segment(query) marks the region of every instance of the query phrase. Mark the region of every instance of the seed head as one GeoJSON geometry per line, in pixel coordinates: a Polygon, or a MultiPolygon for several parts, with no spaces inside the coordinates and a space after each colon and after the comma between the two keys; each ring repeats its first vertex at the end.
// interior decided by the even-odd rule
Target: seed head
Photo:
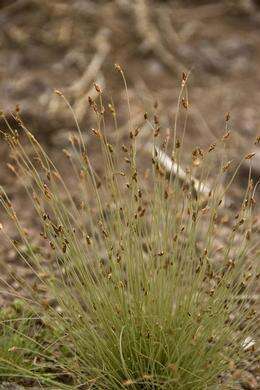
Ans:
{"type": "Polygon", "coordinates": [[[230,136],[230,132],[231,134],[230,130],[228,131],[223,135],[222,140],[222,141],[227,140],[230,136]]]}
{"type": "Polygon", "coordinates": [[[71,158],[71,154],[65,149],[62,149],[62,151],[69,160],[71,158]]]}
{"type": "Polygon", "coordinates": [[[177,139],[175,145],[176,149],[179,149],[181,145],[181,143],[179,139],[177,139]]]}
{"type": "Polygon", "coordinates": [[[230,119],[230,114],[228,111],[225,115],[225,120],[227,123],[230,119]]]}
{"type": "Polygon", "coordinates": [[[17,174],[17,171],[15,167],[13,167],[15,166],[9,163],[7,163],[7,167],[15,174],[17,174]]]}
{"type": "Polygon", "coordinates": [[[160,257],[164,255],[164,251],[161,251],[157,253],[157,254],[155,255],[160,257]]]}
{"type": "Polygon", "coordinates": [[[122,69],[120,65],[116,63],[114,66],[116,71],[120,72],[121,73],[122,73],[122,69]]]}
{"type": "Polygon", "coordinates": [[[185,109],[188,109],[188,100],[184,98],[182,98],[182,104],[185,109]]]}
{"type": "Polygon", "coordinates": [[[129,158],[125,157],[124,159],[127,164],[131,164],[131,160],[129,158]]]}
{"type": "Polygon", "coordinates": [[[254,153],[250,153],[245,156],[245,159],[248,160],[249,160],[254,157],[256,153],[252,152],[254,153]]]}
{"type": "Polygon", "coordinates": [[[144,215],[146,211],[146,209],[145,208],[141,209],[141,211],[139,212],[139,216],[141,219],[144,215]]]}
{"type": "Polygon", "coordinates": [[[93,106],[94,102],[94,101],[90,95],[88,98],[89,105],[92,106],[93,106]]]}
{"type": "Polygon", "coordinates": [[[214,150],[216,146],[216,143],[212,143],[214,144],[211,144],[208,150],[208,152],[210,152],[214,150]]]}
{"type": "Polygon", "coordinates": [[[182,74],[182,87],[184,87],[187,80],[187,75],[184,71],[182,74]]]}
{"type": "Polygon", "coordinates": [[[95,90],[99,93],[101,94],[102,92],[102,90],[100,86],[96,83],[94,83],[95,90]]]}
{"type": "Polygon", "coordinates": [[[65,253],[66,253],[67,247],[66,243],[64,242],[62,245],[62,252],[65,253]]]}
{"type": "Polygon", "coordinates": [[[255,145],[258,145],[260,142],[260,136],[257,136],[255,141],[255,145]]]}
{"type": "Polygon", "coordinates": [[[115,109],[113,105],[109,103],[108,106],[109,109],[112,115],[115,115],[116,114],[115,109]]]}
{"type": "Polygon", "coordinates": [[[229,161],[225,164],[223,168],[223,172],[226,172],[229,168],[232,162],[232,160],[229,161]]]}
{"type": "Polygon", "coordinates": [[[107,143],[107,147],[110,153],[112,154],[114,151],[113,146],[109,143],[107,143]]]}
{"type": "Polygon", "coordinates": [[[63,93],[59,90],[55,89],[57,90],[54,90],[54,93],[59,96],[63,96],[63,93]]]}
{"type": "Polygon", "coordinates": [[[158,115],[155,114],[154,117],[154,122],[157,126],[159,124],[159,120],[158,115]]]}
{"type": "Polygon", "coordinates": [[[158,129],[155,129],[154,134],[155,139],[159,134],[160,130],[160,127],[156,128],[158,129]]]}

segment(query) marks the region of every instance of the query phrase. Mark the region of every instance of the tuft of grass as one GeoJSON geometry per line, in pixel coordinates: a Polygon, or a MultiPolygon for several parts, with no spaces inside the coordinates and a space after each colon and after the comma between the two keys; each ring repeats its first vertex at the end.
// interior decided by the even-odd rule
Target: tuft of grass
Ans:
{"type": "Polygon", "coordinates": [[[39,383],[49,386],[57,385],[61,388],[67,388],[66,383],[69,377],[69,373],[66,374],[66,369],[64,364],[66,360],[71,360],[67,350],[62,348],[60,342],[64,337],[60,329],[55,329],[44,322],[42,316],[35,316],[35,311],[29,309],[25,304],[23,300],[16,299],[10,306],[1,310],[0,317],[0,381],[9,381],[19,383],[28,386],[39,383]],[[63,379],[63,385],[58,381],[59,377],[63,379]],[[60,354],[59,363],[56,359],[60,354]]]}
{"type": "MultiPolygon", "coordinates": [[[[40,227],[41,246],[36,251],[30,236],[17,216],[13,204],[2,188],[0,202],[16,227],[21,239],[10,242],[22,259],[35,273],[36,279],[34,286],[26,285],[27,297],[34,297],[34,310],[44,316],[54,329],[66,336],[65,343],[70,351],[68,361],[62,360],[62,354],[56,354],[52,364],[70,374],[70,388],[123,389],[205,389],[217,383],[220,375],[226,372],[230,361],[237,363],[244,353],[243,340],[252,334],[254,325],[254,309],[249,298],[255,275],[254,254],[251,250],[252,211],[255,188],[250,178],[241,207],[231,220],[228,238],[220,248],[216,248],[215,238],[220,233],[226,210],[223,204],[230,183],[223,187],[223,178],[228,168],[224,152],[229,133],[206,151],[195,148],[185,175],[181,177],[184,149],[182,135],[179,142],[177,118],[170,143],[169,136],[164,137],[157,114],[151,122],[145,113],[144,122],[138,129],[133,128],[129,104],[129,131],[122,136],[117,127],[116,110],[110,103],[109,107],[115,124],[115,138],[105,122],[107,107],[103,102],[102,90],[96,86],[97,100],[89,99],[90,106],[97,118],[96,126],[86,138],[78,126],[78,135],[71,135],[71,149],[63,150],[71,165],[71,172],[63,176],[16,112],[16,119],[23,131],[21,135],[10,127],[5,137],[10,147],[13,160],[11,169],[23,183],[37,214],[40,227]],[[147,123],[150,127],[153,147],[149,165],[144,170],[139,161],[142,150],[138,146],[140,134],[147,123]],[[173,168],[166,170],[158,149],[172,157],[173,168]],[[99,154],[93,157],[90,147],[93,143],[91,136],[101,145],[99,154]],[[101,161],[104,174],[96,172],[92,159],[101,161]],[[218,165],[212,163],[212,156],[218,149],[221,157],[218,165]],[[213,176],[209,191],[204,191],[208,178],[213,176]],[[43,299],[40,286],[44,286],[47,296],[43,299]],[[56,305],[47,303],[55,301],[56,305]]],[[[187,76],[184,74],[178,109],[187,116],[186,88],[187,76]]],[[[39,369],[36,374],[29,362],[28,375],[47,385],[45,372],[39,369]]],[[[34,357],[41,352],[30,343],[36,338],[34,333],[29,340],[34,357]]],[[[117,64],[117,70],[123,77],[127,93],[127,85],[121,67],[117,64]]],[[[57,91],[66,104],[71,107],[61,92],[57,91]]],[[[57,374],[55,380],[65,383],[57,374]]],[[[43,336],[51,339],[52,334],[43,336]]],[[[28,358],[34,360],[31,353],[28,358]]]]}

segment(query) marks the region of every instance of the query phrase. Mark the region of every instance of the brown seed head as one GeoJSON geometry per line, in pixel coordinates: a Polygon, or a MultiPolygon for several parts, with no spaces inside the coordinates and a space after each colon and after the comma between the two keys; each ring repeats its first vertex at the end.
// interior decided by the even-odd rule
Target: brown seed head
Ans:
{"type": "Polygon", "coordinates": [[[214,150],[216,146],[216,143],[212,143],[214,144],[211,144],[208,150],[208,152],[210,152],[214,150]]]}
{"type": "Polygon", "coordinates": [[[232,162],[232,160],[229,161],[225,164],[223,168],[223,172],[226,172],[229,168],[232,162]]]}
{"type": "Polygon", "coordinates": [[[230,119],[230,114],[228,111],[225,115],[225,120],[227,123],[230,119]]]}
{"type": "Polygon", "coordinates": [[[187,80],[187,75],[184,71],[182,74],[182,87],[184,87],[187,80]]]}
{"type": "Polygon", "coordinates": [[[188,109],[188,104],[189,106],[188,101],[188,100],[184,98],[182,98],[182,104],[185,109],[188,109]]]}
{"type": "Polygon", "coordinates": [[[176,149],[179,149],[181,145],[181,143],[179,139],[177,139],[175,145],[176,149]]]}
{"type": "Polygon", "coordinates": [[[109,143],[107,143],[107,147],[110,153],[112,154],[114,151],[113,146],[109,143]]]}
{"type": "Polygon", "coordinates": [[[223,135],[222,140],[222,141],[227,140],[230,136],[231,133],[230,130],[228,131],[223,135]]]}
{"type": "Polygon", "coordinates": [[[92,128],[91,130],[94,135],[99,138],[100,138],[101,135],[100,134],[99,130],[92,128]]]}
{"type": "Polygon", "coordinates": [[[65,253],[66,253],[67,247],[66,243],[64,242],[62,245],[62,252],[65,253]]]}
{"type": "Polygon", "coordinates": [[[120,65],[116,63],[114,66],[116,71],[120,72],[121,73],[122,73],[122,69],[120,65]]]}
{"type": "Polygon", "coordinates": [[[65,149],[62,149],[62,151],[69,160],[71,158],[71,154],[65,149]]]}
{"type": "Polygon", "coordinates": [[[254,153],[250,153],[245,156],[245,159],[248,160],[249,160],[254,157],[256,153],[252,152],[254,153]]]}
{"type": "Polygon", "coordinates": [[[255,145],[258,145],[260,142],[260,136],[257,136],[255,141],[255,145]]]}
{"type": "Polygon", "coordinates": [[[109,109],[112,115],[115,115],[116,114],[115,109],[113,105],[109,103],[108,106],[109,109]]]}
{"type": "Polygon", "coordinates": [[[57,90],[54,90],[54,93],[59,96],[63,96],[63,93],[59,90],[55,89],[57,90]]]}
{"type": "Polygon", "coordinates": [[[9,163],[8,163],[6,164],[9,169],[15,174],[17,174],[17,171],[15,167],[13,167],[15,166],[9,163]]]}
{"type": "Polygon", "coordinates": [[[156,128],[158,129],[155,129],[154,134],[155,139],[159,134],[160,130],[160,127],[156,128]]]}
{"type": "Polygon", "coordinates": [[[154,122],[157,126],[159,123],[159,119],[158,115],[155,114],[154,117],[154,122]]]}
{"type": "Polygon", "coordinates": [[[102,90],[100,86],[96,83],[94,83],[94,87],[95,89],[98,93],[102,93],[102,90]]]}

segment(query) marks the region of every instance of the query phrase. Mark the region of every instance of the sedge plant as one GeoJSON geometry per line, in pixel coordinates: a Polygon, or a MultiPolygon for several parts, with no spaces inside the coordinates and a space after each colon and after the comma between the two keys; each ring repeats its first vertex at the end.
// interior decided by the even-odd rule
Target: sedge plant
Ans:
{"type": "MultiPolygon", "coordinates": [[[[228,130],[216,145],[209,146],[208,150],[195,149],[185,177],[179,175],[183,162],[183,136],[179,142],[177,133],[178,123],[176,119],[172,137],[163,137],[157,116],[150,122],[146,113],[143,125],[134,129],[131,122],[131,109],[129,105],[129,130],[121,136],[117,126],[116,110],[113,104],[108,105],[116,126],[114,139],[110,134],[105,121],[107,110],[101,89],[96,84],[97,100],[89,99],[90,107],[96,115],[95,128],[86,136],[77,125],[79,134],[70,136],[71,148],[64,151],[70,165],[70,174],[61,174],[35,137],[24,124],[18,112],[15,118],[22,131],[18,132],[11,128],[4,135],[11,150],[12,170],[23,184],[34,207],[40,228],[41,246],[35,250],[30,236],[21,222],[7,193],[1,189],[1,204],[19,233],[19,241],[8,238],[20,257],[35,274],[36,280],[33,286],[26,285],[26,299],[37,313],[41,313],[46,323],[64,335],[63,342],[70,351],[70,361],[60,363],[58,354],[51,362],[72,377],[68,388],[116,389],[211,389],[228,369],[230,362],[239,362],[245,352],[243,345],[245,338],[252,335],[255,319],[254,309],[249,298],[255,277],[254,254],[251,243],[252,215],[255,188],[250,177],[241,206],[231,221],[228,236],[221,247],[216,247],[215,236],[221,231],[223,216],[226,212],[224,200],[232,180],[223,187],[223,176],[228,168],[223,151],[230,135],[228,130]],[[144,149],[138,145],[142,126],[148,124],[150,128],[152,149],[148,164],[144,170],[138,160],[144,149]],[[174,169],[165,169],[161,156],[162,152],[170,156],[174,169]],[[90,146],[92,137],[100,145],[94,156],[90,146]],[[212,155],[218,150],[221,156],[219,164],[212,164],[212,155]],[[193,173],[200,166],[195,187],[193,173]],[[102,167],[102,172],[95,170],[96,159],[102,167]],[[47,292],[48,299],[42,299],[41,290],[47,292]],[[211,178],[210,190],[206,190],[206,182],[211,178]],[[48,306],[48,300],[57,302],[48,306]]],[[[187,110],[185,90],[187,78],[184,74],[178,109],[187,110]]],[[[46,378],[38,372],[38,381],[51,387],[46,378]]],[[[72,109],[64,95],[57,91],[60,98],[72,109]]],[[[117,66],[119,72],[127,86],[122,69],[117,66]]]]}

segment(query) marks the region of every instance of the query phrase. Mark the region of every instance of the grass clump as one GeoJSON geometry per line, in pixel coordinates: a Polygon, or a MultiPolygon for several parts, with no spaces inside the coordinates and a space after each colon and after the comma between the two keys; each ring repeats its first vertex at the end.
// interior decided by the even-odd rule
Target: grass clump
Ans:
{"type": "Polygon", "coordinates": [[[68,354],[66,350],[62,348],[59,342],[63,335],[60,328],[53,328],[44,323],[42,316],[35,317],[35,311],[31,310],[25,305],[23,301],[16,299],[10,306],[1,310],[0,317],[0,382],[9,381],[24,385],[29,386],[39,383],[48,386],[58,385],[57,379],[62,378],[64,383],[64,387],[59,384],[59,388],[67,388],[66,383],[66,369],[64,364],[68,358],[68,354]],[[59,362],[56,357],[61,354],[59,362]]]}
{"type": "MultiPolygon", "coordinates": [[[[105,124],[106,107],[102,100],[102,91],[96,87],[98,98],[89,102],[96,115],[97,123],[91,133],[100,145],[98,160],[102,159],[103,174],[98,174],[91,159],[90,140],[85,142],[82,132],[71,137],[71,150],[64,151],[71,165],[72,186],[69,177],[62,176],[36,139],[27,129],[18,113],[15,118],[23,131],[22,135],[11,129],[5,136],[10,147],[13,160],[12,169],[23,182],[37,214],[41,230],[41,245],[36,252],[30,236],[20,221],[7,194],[2,189],[1,204],[15,224],[21,240],[10,241],[26,264],[34,271],[37,280],[34,286],[27,285],[27,297],[34,296],[34,310],[41,313],[54,328],[66,336],[65,343],[70,351],[70,361],[61,366],[71,377],[70,388],[121,389],[127,387],[134,389],[199,389],[210,388],[228,368],[229,361],[239,361],[244,352],[243,341],[251,334],[254,321],[254,310],[248,299],[254,276],[254,271],[250,241],[254,187],[250,178],[244,200],[231,224],[228,240],[221,248],[216,248],[215,238],[226,210],[222,207],[229,184],[224,188],[222,184],[227,165],[222,153],[217,173],[213,164],[214,178],[209,189],[205,183],[210,176],[213,149],[224,149],[229,132],[215,145],[211,145],[207,151],[196,148],[193,152],[191,164],[184,174],[182,168],[183,141],[178,141],[177,120],[173,133],[172,151],[169,137],[164,138],[157,115],[150,123],[146,113],[144,123],[137,129],[132,128],[130,117],[129,132],[122,137],[116,128],[116,142],[105,124]],[[144,169],[138,161],[142,151],[138,146],[141,128],[148,124],[153,134],[151,164],[144,169]],[[43,284],[49,298],[43,301],[41,293],[36,294],[43,284]],[[172,156],[170,170],[163,160],[166,154],[172,156]],[[47,300],[56,302],[57,307],[46,304],[47,300]],[[26,256],[21,249],[21,245],[26,246],[26,256]],[[24,145],[24,135],[29,144],[24,145]]],[[[183,104],[187,78],[183,78],[179,110],[187,111],[187,104],[183,104]]],[[[110,104],[110,111],[116,123],[116,109],[110,104]]],[[[43,373],[37,372],[38,381],[43,381],[43,373]]],[[[59,365],[59,355],[52,363],[59,365]]]]}

